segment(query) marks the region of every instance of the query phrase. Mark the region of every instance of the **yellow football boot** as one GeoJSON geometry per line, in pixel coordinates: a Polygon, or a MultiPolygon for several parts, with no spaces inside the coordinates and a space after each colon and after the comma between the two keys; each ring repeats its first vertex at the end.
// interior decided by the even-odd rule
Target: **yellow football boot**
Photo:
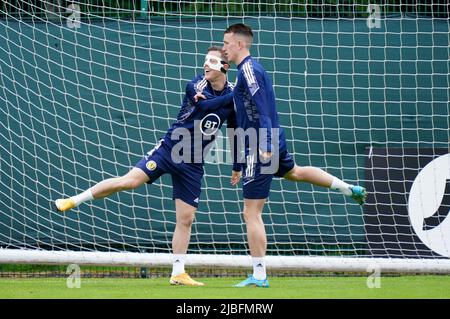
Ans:
{"type": "Polygon", "coordinates": [[[55,201],[55,205],[58,211],[62,212],[75,208],[75,203],[72,198],[68,198],[66,199],[58,199],[55,201]]]}
{"type": "Polygon", "coordinates": [[[183,273],[178,275],[170,277],[170,284],[172,285],[176,285],[195,286],[204,286],[204,283],[199,282],[194,280],[186,273],[183,273]]]}

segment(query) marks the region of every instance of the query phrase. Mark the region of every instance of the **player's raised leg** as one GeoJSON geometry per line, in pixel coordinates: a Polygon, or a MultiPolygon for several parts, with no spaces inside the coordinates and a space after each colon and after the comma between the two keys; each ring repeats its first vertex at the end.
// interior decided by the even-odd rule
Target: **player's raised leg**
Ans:
{"type": "Polygon", "coordinates": [[[236,287],[269,287],[269,283],[267,278],[265,262],[265,258],[267,246],[267,240],[265,228],[262,218],[262,212],[266,199],[244,199],[244,218],[247,229],[247,238],[253,265],[253,274],[246,279],[235,286],[236,287]]]}
{"type": "Polygon", "coordinates": [[[185,271],[185,260],[190,239],[192,223],[193,223],[196,210],[196,207],[190,205],[180,199],[175,199],[176,209],[176,226],[174,232],[172,241],[173,259],[173,266],[170,280],[170,284],[174,285],[203,286],[203,283],[193,280],[185,271]]]}
{"type": "Polygon", "coordinates": [[[362,187],[349,184],[330,174],[319,168],[311,166],[307,166],[303,167],[301,166],[295,165],[291,170],[284,175],[284,178],[291,181],[300,182],[308,182],[312,184],[328,188],[339,191],[346,196],[350,196],[360,205],[364,204],[367,194],[366,190],[362,187]]]}
{"type": "Polygon", "coordinates": [[[66,211],[76,207],[82,203],[90,200],[103,198],[117,192],[136,188],[149,181],[149,177],[145,172],[138,168],[132,168],[126,175],[118,177],[105,179],[87,190],[77,195],[67,198],[63,198],[55,200],[55,205],[58,211],[66,211]]]}

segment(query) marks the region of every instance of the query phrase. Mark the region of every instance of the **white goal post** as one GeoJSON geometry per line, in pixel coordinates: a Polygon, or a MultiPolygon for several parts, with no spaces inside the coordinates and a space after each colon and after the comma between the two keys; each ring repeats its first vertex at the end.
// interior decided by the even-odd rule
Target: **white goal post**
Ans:
{"type": "MultiPolygon", "coordinates": [[[[164,176],[154,184],[81,205],[72,211],[63,214],[55,212],[51,204],[57,198],[77,194],[103,179],[124,174],[157,143],[176,118],[188,81],[201,73],[206,49],[212,45],[221,45],[225,27],[240,22],[251,25],[256,36],[251,53],[267,70],[273,82],[281,125],[285,130],[289,150],[299,165],[317,166],[350,183],[365,186],[369,194],[366,205],[361,207],[336,192],[306,184],[274,179],[270,196],[263,213],[268,239],[267,268],[313,271],[365,271],[377,266],[384,272],[419,273],[450,273],[450,119],[450,39],[448,35],[448,6],[423,5],[419,7],[373,4],[360,0],[344,6],[328,0],[324,6],[307,4],[308,1],[243,2],[231,0],[215,1],[107,1],[101,6],[84,1],[45,0],[39,1],[4,1],[0,6],[0,263],[162,266],[171,265],[171,241],[176,218],[170,177],[164,176]]],[[[198,267],[250,267],[244,220],[241,187],[231,187],[226,137],[219,137],[206,164],[201,198],[193,227],[186,265],[198,267]]],[[[231,82],[235,82],[236,70],[234,65],[228,75],[231,82]]]]}

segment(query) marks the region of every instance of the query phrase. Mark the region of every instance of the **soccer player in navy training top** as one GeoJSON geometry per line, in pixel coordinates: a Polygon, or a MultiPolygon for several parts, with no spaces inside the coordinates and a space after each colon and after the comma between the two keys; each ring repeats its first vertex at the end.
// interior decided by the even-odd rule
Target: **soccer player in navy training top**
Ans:
{"type": "MultiPolygon", "coordinates": [[[[87,190],[73,197],[62,199],[57,199],[54,204],[59,211],[66,211],[73,208],[86,201],[103,198],[120,191],[133,189],[145,183],[152,183],[165,173],[171,174],[176,210],[176,225],[172,240],[173,260],[173,268],[170,283],[182,285],[199,286],[204,284],[192,279],[184,270],[185,255],[190,241],[191,227],[199,201],[201,190],[201,181],[203,177],[203,156],[209,149],[215,136],[223,122],[227,120],[228,127],[233,127],[235,122],[232,96],[233,84],[227,81],[226,73],[229,65],[224,58],[220,47],[209,47],[204,64],[204,75],[198,76],[187,84],[184,99],[176,121],[155,147],[150,151],[124,176],[103,180],[87,190]]],[[[234,163],[234,169],[238,169],[234,163]]]]}
{"type": "Polygon", "coordinates": [[[358,204],[363,204],[366,196],[366,191],[363,187],[350,185],[320,169],[316,167],[301,167],[296,164],[287,149],[284,132],[279,123],[275,102],[275,97],[271,80],[262,66],[250,54],[253,37],[253,32],[249,26],[242,24],[236,24],[225,29],[223,41],[223,50],[229,62],[236,64],[238,72],[234,90],[234,99],[237,127],[246,131],[245,139],[242,143],[245,147],[245,160],[242,166],[244,172],[243,177],[240,169],[233,168],[232,177],[232,183],[237,184],[243,178],[244,215],[247,231],[247,238],[253,262],[253,274],[248,278],[237,285],[237,287],[253,286],[260,287],[269,287],[266,274],[265,259],[267,241],[262,216],[263,207],[269,195],[271,182],[274,176],[297,182],[306,182],[340,191],[345,195],[351,196],[358,204]],[[251,142],[252,132],[256,134],[255,140],[251,142]]]}

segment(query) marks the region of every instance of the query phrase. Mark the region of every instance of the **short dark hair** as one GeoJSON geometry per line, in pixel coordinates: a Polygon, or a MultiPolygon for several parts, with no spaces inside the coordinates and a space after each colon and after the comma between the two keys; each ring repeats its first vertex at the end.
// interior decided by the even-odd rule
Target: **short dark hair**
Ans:
{"type": "Polygon", "coordinates": [[[242,23],[238,23],[230,26],[226,29],[224,33],[226,34],[228,33],[232,33],[246,36],[252,38],[253,38],[253,33],[251,27],[242,23]]]}

